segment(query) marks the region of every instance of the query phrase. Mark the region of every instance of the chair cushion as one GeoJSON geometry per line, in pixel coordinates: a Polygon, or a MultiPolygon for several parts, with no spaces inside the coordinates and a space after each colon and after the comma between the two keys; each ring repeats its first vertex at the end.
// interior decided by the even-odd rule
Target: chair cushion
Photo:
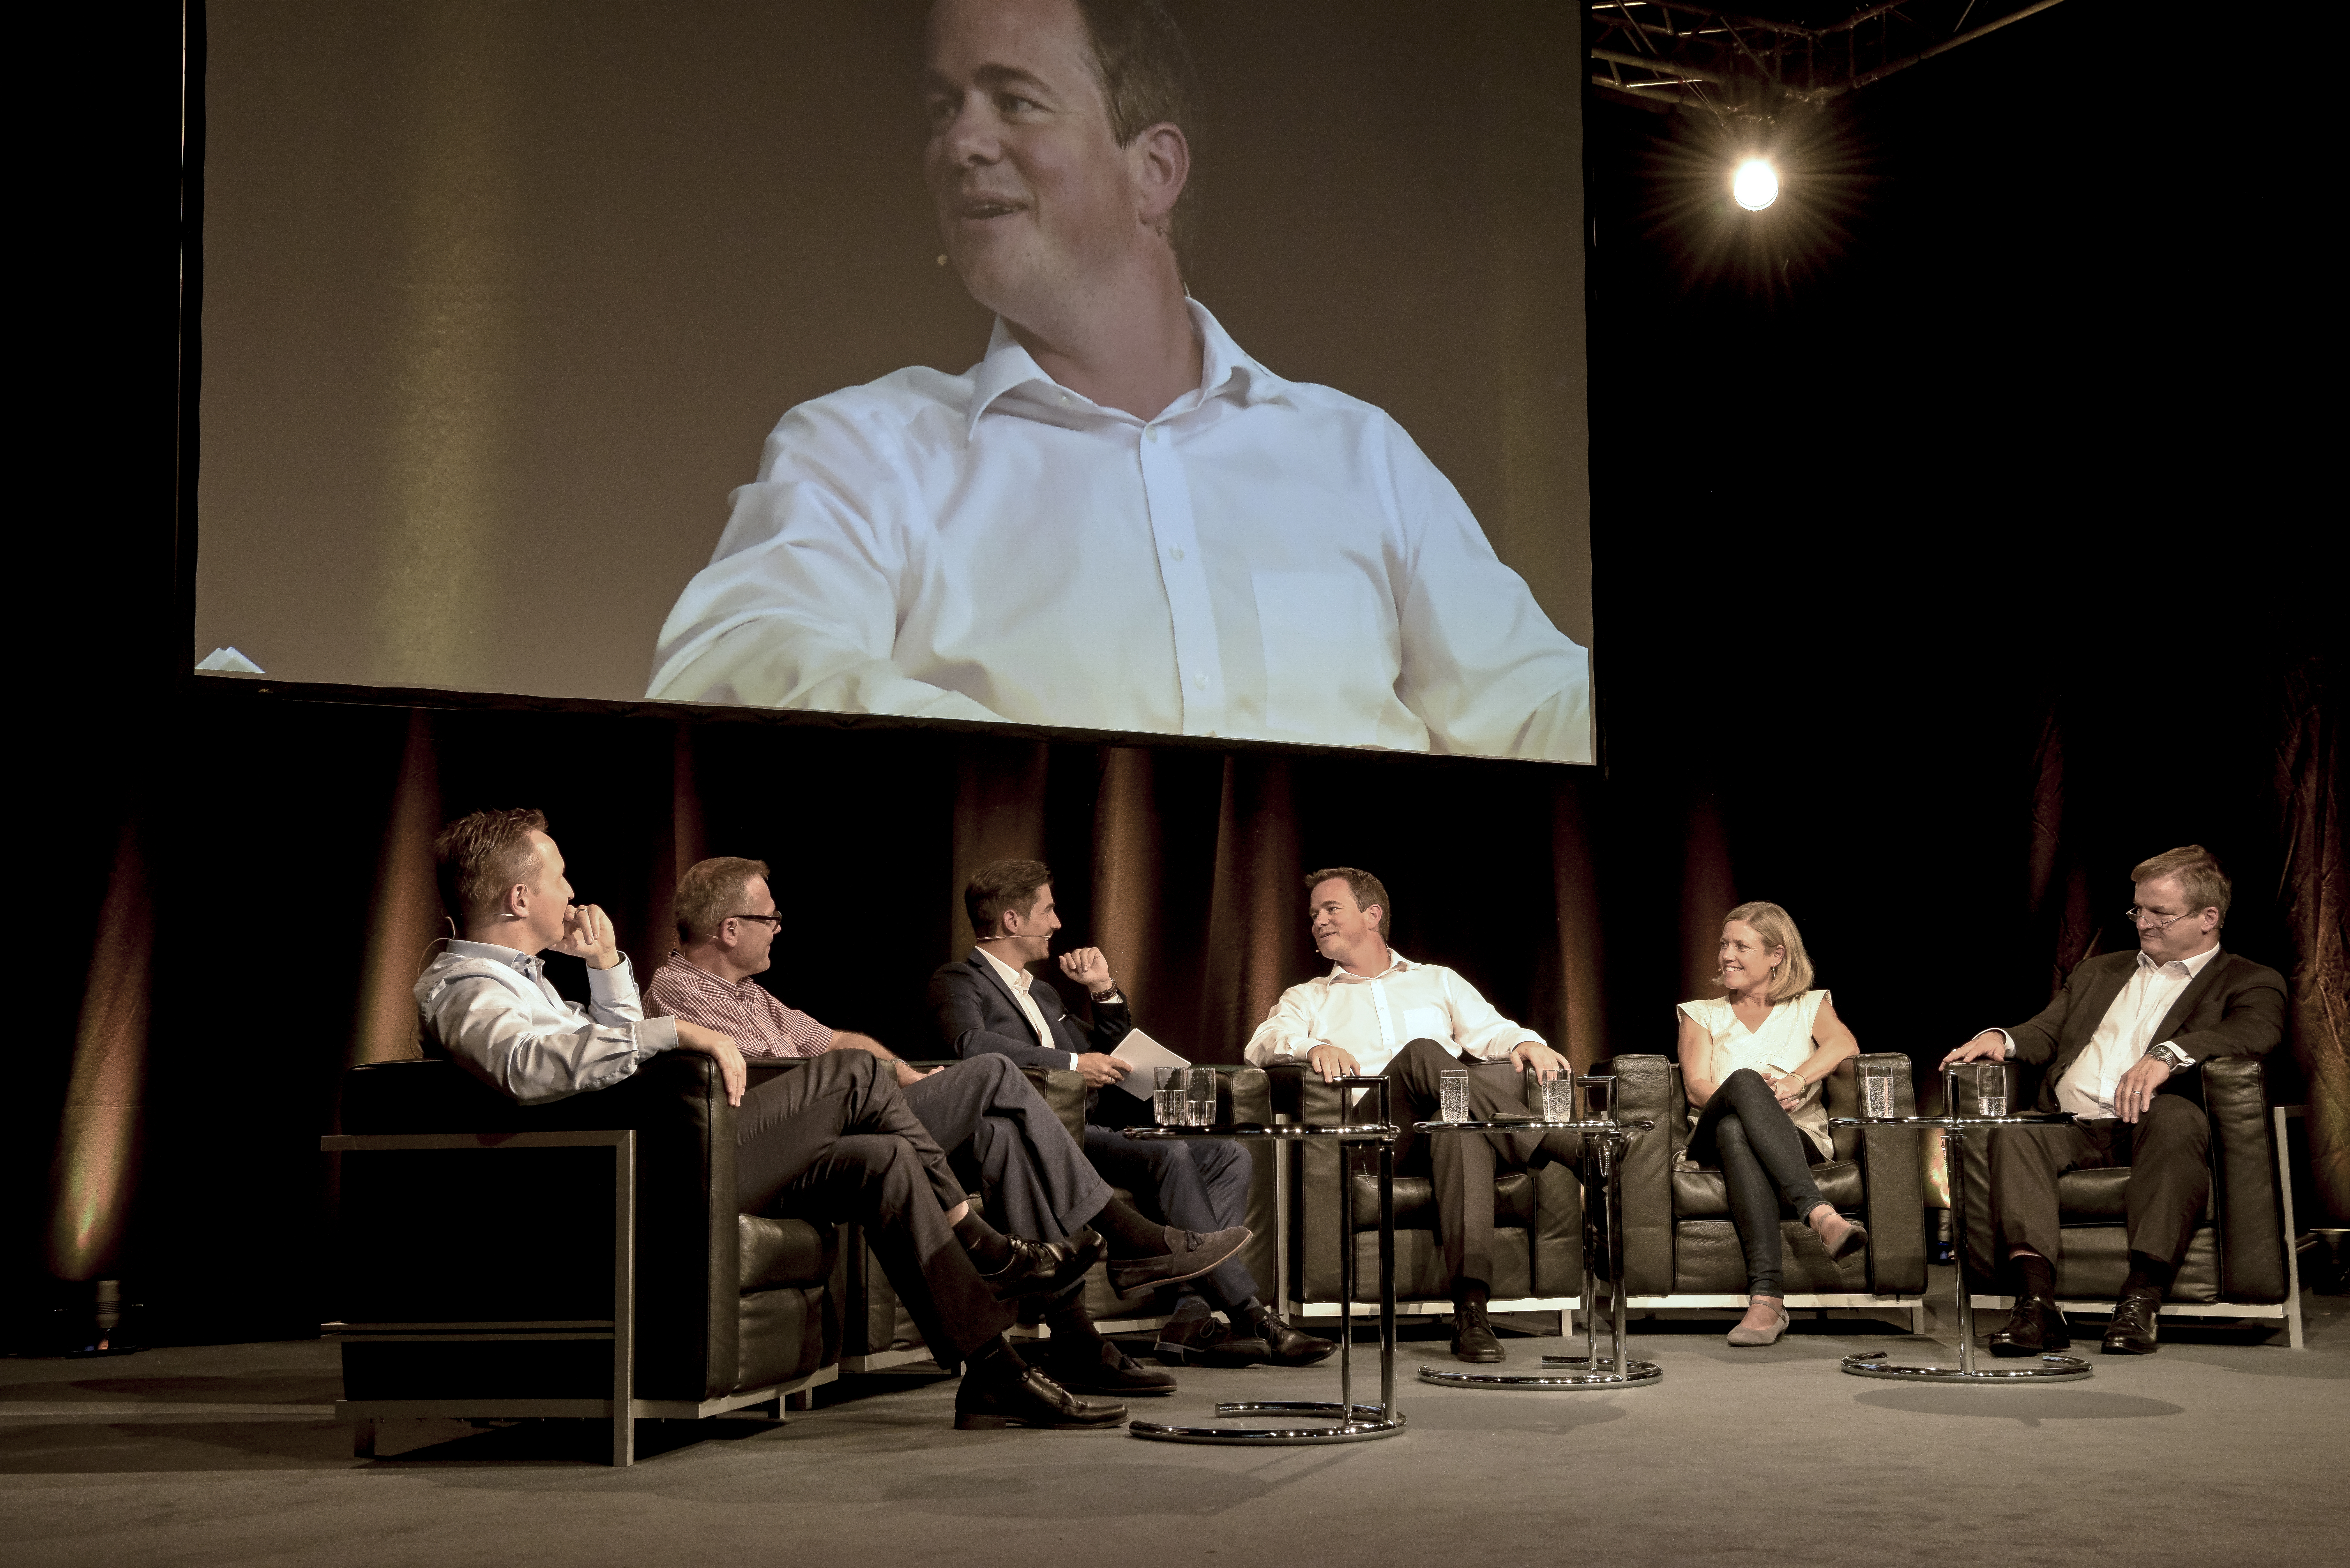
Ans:
{"type": "MultiPolygon", "coordinates": [[[[1725,1217],[1731,1214],[1725,1181],[1720,1169],[1700,1166],[1679,1159],[1672,1167],[1675,1219],[1725,1217]]],[[[1812,1176],[1824,1199],[1842,1211],[1859,1211],[1865,1204],[1864,1185],[1856,1162],[1834,1161],[1812,1167],[1812,1176]]]]}
{"type": "Polygon", "coordinates": [[[838,1228],[829,1225],[819,1227],[800,1220],[739,1215],[739,1292],[745,1293],[787,1286],[812,1287],[826,1284],[832,1273],[838,1228]]]}
{"type": "MultiPolygon", "coordinates": [[[[1527,1230],[1536,1222],[1536,1189],[1532,1174],[1522,1169],[1499,1173],[1495,1179],[1494,1221],[1498,1228],[1527,1230]]],[[[1438,1210],[1431,1178],[1399,1175],[1393,1182],[1395,1223],[1398,1230],[1433,1231],[1438,1229],[1438,1210]]],[[[1354,1179],[1355,1221],[1357,1231],[1376,1231],[1378,1224],[1378,1204],[1376,1176],[1358,1172],[1354,1179]]]]}

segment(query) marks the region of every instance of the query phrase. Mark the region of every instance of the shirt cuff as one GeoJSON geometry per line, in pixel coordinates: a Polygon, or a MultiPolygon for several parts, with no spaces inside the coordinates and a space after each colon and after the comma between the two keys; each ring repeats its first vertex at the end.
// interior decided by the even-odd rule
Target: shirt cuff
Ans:
{"type": "Polygon", "coordinates": [[[2017,1048],[2012,1035],[2006,1031],[2002,1029],[1995,1031],[2001,1034],[2004,1044],[2002,1060],[2008,1061],[2015,1060],[2017,1054],[2017,1048]]]}
{"type": "Polygon", "coordinates": [[[639,1063],[653,1055],[678,1049],[677,1020],[670,1015],[642,1019],[634,1025],[634,1036],[639,1063]]]}
{"type": "Polygon", "coordinates": [[[1080,1070],[1080,1054],[1076,1053],[1068,1053],[1069,1058],[1068,1065],[1071,1071],[1080,1070]]]}
{"type": "Polygon", "coordinates": [[[637,993],[630,960],[624,951],[614,965],[604,969],[588,968],[587,971],[591,993],[599,1000],[608,1000],[619,995],[633,996],[637,993]]]}

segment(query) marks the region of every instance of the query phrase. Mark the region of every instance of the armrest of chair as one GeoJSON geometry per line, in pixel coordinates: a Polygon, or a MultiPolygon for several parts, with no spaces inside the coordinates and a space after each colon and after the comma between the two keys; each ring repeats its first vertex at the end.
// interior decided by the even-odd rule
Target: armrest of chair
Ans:
{"type": "Polygon", "coordinates": [[[2221,1272],[2221,1294],[2228,1299],[2263,1303],[2283,1301],[2287,1291],[2285,1248],[2293,1241],[2283,1234],[2277,1156],[2262,1057],[2228,1056],[2207,1058],[2199,1068],[2210,1129],[2209,1157],[2212,1173],[2212,1206],[2221,1272]]]}
{"type": "Polygon", "coordinates": [[[1673,1083],[1669,1060],[1662,1055],[1627,1055],[1595,1064],[1593,1075],[1616,1079],[1615,1107],[1618,1119],[1648,1118],[1656,1124],[1652,1131],[1635,1141],[1621,1169],[1625,1288],[1632,1294],[1664,1294],[1672,1291],[1674,1277],[1673,1211],[1671,1157],[1679,1137],[1675,1125],[1673,1083]]]}
{"type": "MultiPolygon", "coordinates": [[[[1087,1089],[1082,1074],[1074,1069],[1024,1066],[1021,1071],[1073,1137],[1082,1143],[1087,1111],[1087,1089]]],[[[951,1067],[952,1062],[937,1064],[951,1067]]]]}
{"type": "MultiPolygon", "coordinates": [[[[1860,1164],[1864,1185],[1863,1221],[1869,1230],[1868,1276],[1871,1292],[1880,1294],[1916,1293],[1927,1288],[1923,1181],[1918,1129],[1890,1127],[1835,1128],[1836,1156],[1860,1164]]],[[[1847,1116],[1859,1115],[1858,1069],[1862,1064],[1895,1067],[1895,1114],[1916,1115],[1911,1059],[1900,1053],[1868,1053],[1841,1064],[1825,1089],[1830,1116],[1847,1116]]]]}

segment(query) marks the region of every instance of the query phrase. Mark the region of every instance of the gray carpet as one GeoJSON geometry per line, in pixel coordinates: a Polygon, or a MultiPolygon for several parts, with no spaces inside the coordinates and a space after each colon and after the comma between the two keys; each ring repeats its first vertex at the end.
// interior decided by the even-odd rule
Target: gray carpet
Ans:
{"type": "MultiPolygon", "coordinates": [[[[1450,1365],[1441,1341],[1409,1341],[1398,1363],[1408,1434],[1360,1446],[1250,1450],[1149,1444],[1116,1433],[952,1432],[951,1382],[869,1378],[827,1391],[825,1407],[780,1425],[752,1419],[640,1426],[637,1468],[601,1467],[591,1431],[546,1422],[478,1432],[451,1422],[386,1427],[383,1459],[356,1461],[327,1409],[338,1392],[333,1347],[302,1343],[160,1349],[109,1360],[0,1360],[0,1551],[10,1564],[651,1563],[679,1562],[905,1563],[936,1552],[963,1564],[1250,1560],[1364,1564],[1612,1563],[2038,1564],[2342,1563],[2350,1430],[2350,1298],[2306,1295],[2307,1350],[2255,1331],[2165,1323],[2165,1349],[2153,1358],[2096,1357],[2093,1379],[2036,1389],[1894,1386],[1839,1375],[1836,1359],[1855,1348],[1950,1357],[1948,1324],[1932,1346],[1881,1324],[1808,1322],[1772,1350],[1731,1351],[1720,1340],[1727,1321],[1636,1324],[1633,1352],[1665,1367],[1661,1384],[1612,1394],[1471,1392],[1410,1381],[1423,1360],[1450,1365]]],[[[1334,1368],[1194,1372],[1148,1412],[1200,1421],[1219,1397],[1336,1399],[1334,1368]]],[[[1559,1341],[1508,1337],[1513,1365],[1526,1366],[1559,1341]]],[[[1364,1346],[1362,1387],[1376,1397],[1375,1353],[1364,1346]]]]}

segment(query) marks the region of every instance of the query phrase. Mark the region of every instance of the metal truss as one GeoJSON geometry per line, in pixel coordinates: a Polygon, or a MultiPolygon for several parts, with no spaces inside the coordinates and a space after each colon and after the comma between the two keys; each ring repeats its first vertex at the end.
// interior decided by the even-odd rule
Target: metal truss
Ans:
{"type": "Polygon", "coordinates": [[[1720,119],[1768,118],[1797,103],[1819,106],[2054,5],[2059,0],[1901,0],[1864,9],[1845,19],[1817,28],[1753,17],[1680,0],[1597,0],[1590,5],[1589,57],[1595,67],[1591,80],[1607,97],[1666,112],[1685,106],[1710,111],[1720,119]]]}

